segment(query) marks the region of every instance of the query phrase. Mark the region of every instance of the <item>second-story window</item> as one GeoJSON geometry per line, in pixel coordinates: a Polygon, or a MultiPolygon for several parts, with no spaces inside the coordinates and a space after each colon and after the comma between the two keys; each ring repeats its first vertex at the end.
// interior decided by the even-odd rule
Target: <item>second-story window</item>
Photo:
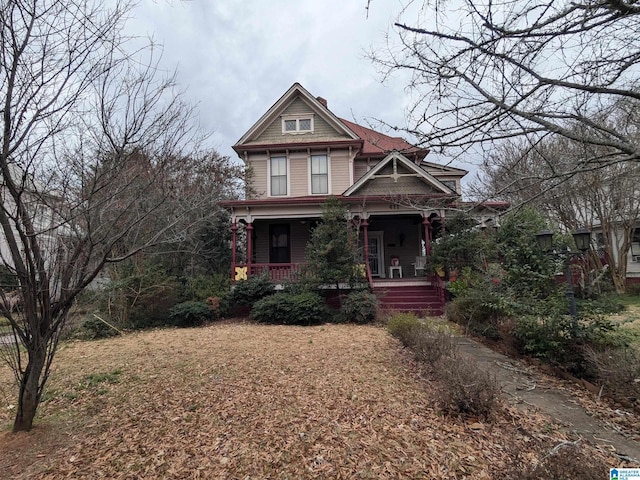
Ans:
{"type": "Polygon", "coordinates": [[[270,196],[282,196],[287,195],[287,161],[285,156],[276,156],[270,158],[270,196]]]}
{"type": "Polygon", "coordinates": [[[328,194],[328,159],[327,155],[311,155],[311,194],[328,194]]]}

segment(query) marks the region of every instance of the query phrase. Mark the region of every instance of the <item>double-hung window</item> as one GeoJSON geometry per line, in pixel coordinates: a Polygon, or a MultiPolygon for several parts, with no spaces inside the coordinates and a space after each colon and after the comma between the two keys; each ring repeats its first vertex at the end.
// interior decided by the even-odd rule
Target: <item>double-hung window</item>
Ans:
{"type": "Polygon", "coordinates": [[[275,156],[270,158],[270,196],[283,196],[287,195],[287,160],[285,156],[275,156]]]}
{"type": "Polygon", "coordinates": [[[327,155],[311,155],[311,194],[329,194],[329,188],[328,159],[327,155]]]}

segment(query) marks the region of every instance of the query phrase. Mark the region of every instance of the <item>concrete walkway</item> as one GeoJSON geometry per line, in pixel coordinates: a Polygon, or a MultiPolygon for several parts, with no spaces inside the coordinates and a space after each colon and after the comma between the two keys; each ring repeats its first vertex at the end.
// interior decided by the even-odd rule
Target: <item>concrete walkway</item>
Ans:
{"type": "Polygon", "coordinates": [[[510,402],[526,409],[533,408],[552,417],[556,422],[560,423],[565,431],[576,434],[594,444],[615,448],[615,454],[624,459],[640,464],[640,443],[617,432],[599,420],[591,416],[565,392],[549,387],[545,387],[541,375],[531,368],[518,361],[496,352],[476,341],[466,337],[457,337],[457,342],[461,351],[475,359],[481,368],[489,370],[495,375],[510,402]]]}

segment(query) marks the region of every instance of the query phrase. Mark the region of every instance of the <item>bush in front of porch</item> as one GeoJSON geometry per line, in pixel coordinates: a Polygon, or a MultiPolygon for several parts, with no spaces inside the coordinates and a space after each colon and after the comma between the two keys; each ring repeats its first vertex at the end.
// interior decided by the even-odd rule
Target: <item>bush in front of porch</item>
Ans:
{"type": "Polygon", "coordinates": [[[329,318],[329,313],[323,298],[317,293],[311,292],[293,293],[283,292],[279,292],[260,299],[253,306],[249,317],[261,323],[270,323],[290,325],[311,325],[325,322],[329,318]]]}
{"type": "Polygon", "coordinates": [[[351,292],[342,300],[338,317],[339,321],[347,323],[365,324],[375,322],[379,309],[379,301],[375,294],[367,290],[355,290],[351,292]]]}

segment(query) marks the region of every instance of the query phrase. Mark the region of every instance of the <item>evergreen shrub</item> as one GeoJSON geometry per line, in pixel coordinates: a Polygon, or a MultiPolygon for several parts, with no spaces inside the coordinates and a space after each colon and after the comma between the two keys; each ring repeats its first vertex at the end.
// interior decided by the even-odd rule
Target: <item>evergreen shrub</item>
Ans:
{"type": "Polygon", "coordinates": [[[296,294],[291,294],[284,292],[280,292],[263,298],[254,303],[250,316],[255,320],[262,323],[270,323],[290,325],[309,325],[321,323],[327,320],[328,311],[323,299],[319,294],[312,292],[308,292],[296,294]]]}
{"type": "Polygon", "coordinates": [[[252,275],[246,280],[236,282],[232,288],[228,298],[231,308],[240,307],[249,307],[253,306],[255,302],[274,293],[274,287],[269,278],[265,275],[252,275]]]}
{"type": "Polygon", "coordinates": [[[90,340],[112,337],[113,336],[118,335],[118,332],[101,320],[93,316],[88,316],[83,319],[80,324],[80,328],[76,330],[73,334],[80,338],[90,340]]]}
{"type": "Polygon", "coordinates": [[[376,295],[369,291],[365,290],[357,290],[350,293],[342,299],[339,318],[344,322],[350,322],[358,324],[365,324],[375,321],[379,305],[376,295]]]}
{"type": "Polygon", "coordinates": [[[212,318],[211,309],[205,302],[187,301],[176,305],[169,310],[168,316],[171,323],[176,326],[181,327],[190,327],[200,325],[212,318]]]}
{"type": "Polygon", "coordinates": [[[197,275],[190,277],[185,277],[184,294],[185,300],[193,300],[204,301],[209,298],[222,296],[231,289],[231,281],[227,273],[219,273],[208,275],[197,275]]]}

